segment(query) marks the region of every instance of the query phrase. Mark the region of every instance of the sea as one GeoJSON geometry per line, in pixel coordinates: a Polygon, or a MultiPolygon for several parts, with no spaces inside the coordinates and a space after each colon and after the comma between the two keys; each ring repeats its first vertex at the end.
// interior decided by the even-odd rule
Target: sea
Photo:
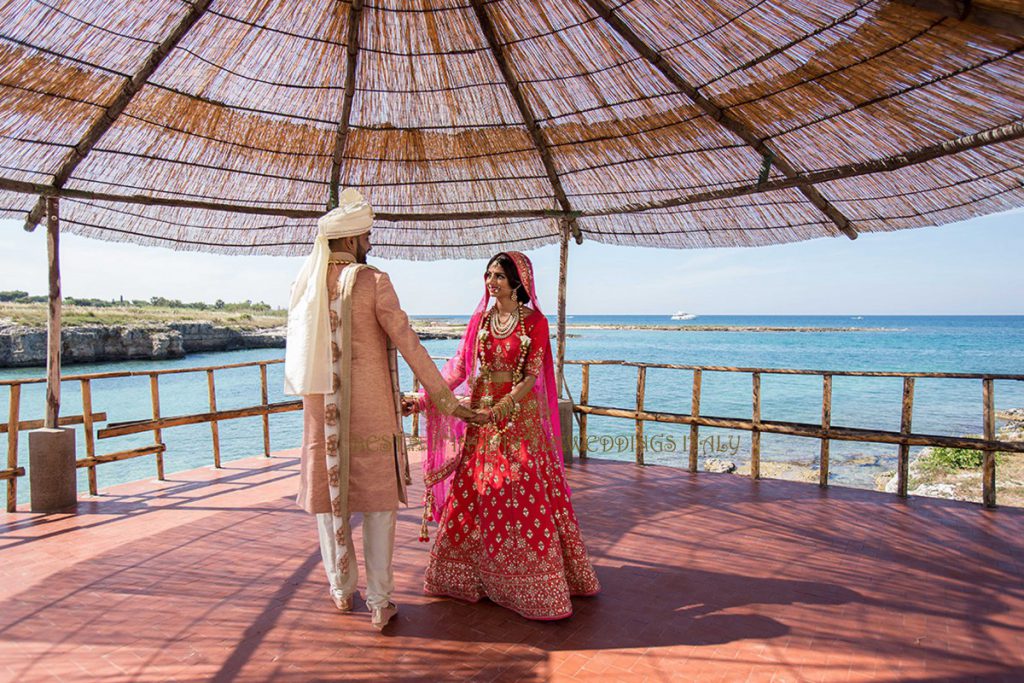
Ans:
{"type": "MultiPolygon", "coordinates": [[[[622,360],[672,364],[849,371],[898,371],[1024,374],[1024,316],[703,316],[678,322],[667,315],[568,315],[567,360],[622,360]],[[686,327],[711,326],[813,328],[809,331],[685,331],[686,327]],[[679,330],[589,328],[585,326],[670,326],[679,330]]],[[[947,436],[982,433],[982,381],[975,379],[918,379],[915,384],[913,431],[947,436]]],[[[898,378],[838,377],[833,379],[832,425],[899,431],[903,380],[898,378]]],[[[761,419],[821,424],[822,379],[816,376],[762,374],[761,385],[761,419]]],[[[832,485],[874,488],[877,475],[896,469],[896,445],[832,441],[830,451],[832,485]]],[[[109,423],[150,417],[150,383],[146,376],[93,381],[93,411],[105,412],[109,423]]],[[[74,365],[63,368],[65,375],[210,366],[283,358],[283,348],[188,355],[185,359],[74,365]]],[[[707,416],[747,418],[752,414],[750,373],[704,372],[700,413],[707,416]]],[[[164,429],[166,474],[213,465],[210,424],[164,429]]],[[[587,423],[589,456],[626,461],[635,460],[635,423],[625,419],[592,416],[587,423]]],[[[692,372],[684,370],[652,369],[646,373],[645,409],[688,414],[690,409],[692,372]]],[[[591,367],[589,404],[630,409],[636,406],[636,368],[610,365],[591,367]]],[[[165,375],[160,381],[161,413],[167,417],[209,410],[206,373],[165,375]]],[[[644,433],[645,464],[687,467],[689,427],[647,422],[644,433]]],[[[226,410],[260,403],[259,368],[251,367],[216,372],[217,407],[226,410]]],[[[262,421],[258,417],[226,421],[219,424],[222,463],[262,454],[262,421]]],[[[750,458],[750,433],[701,427],[697,440],[700,460],[716,458],[744,466],[750,458]]],[[[761,434],[762,461],[816,467],[820,441],[810,438],[761,434]]],[[[99,488],[156,477],[154,457],[148,456],[98,466],[99,488]]],[[[301,440],[301,412],[270,416],[271,451],[297,448],[301,440]]],[[[1024,407],[1024,381],[996,380],[993,400],[997,410],[1024,407]]],[[[45,399],[44,385],[25,385],[22,392],[22,420],[42,418],[45,399]]],[[[104,454],[150,444],[149,433],[97,440],[96,452],[104,454]]],[[[81,396],[78,382],[63,383],[61,414],[81,414],[81,396]]],[[[270,401],[283,401],[283,365],[269,366],[270,401]]],[[[458,340],[426,340],[431,355],[443,360],[453,354],[458,340]]],[[[0,379],[41,377],[43,368],[0,369],[0,379]]],[[[565,367],[570,396],[579,398],[581,373],[578,364],[565,367]]],[[[27,434],[19,438],[19,465],[28,466],[27,434]]],[[[0,416],[8,416],[9,393],[0,386],[0,416]]],[[[466,316],[415,316],[425,320],[466,322],[466,316]]],[[[85,457],[84,434],[78,426],[75,440],[80,457],[85,457]]],[[[412,377],[403,365],[402,388],[411,389],[412,377]]],[[[28,486],[20,485],[18,502],[28,502],[28,486]]],[[[79,470],[79,489],[86,491],[86,472],[79,470]]]]}

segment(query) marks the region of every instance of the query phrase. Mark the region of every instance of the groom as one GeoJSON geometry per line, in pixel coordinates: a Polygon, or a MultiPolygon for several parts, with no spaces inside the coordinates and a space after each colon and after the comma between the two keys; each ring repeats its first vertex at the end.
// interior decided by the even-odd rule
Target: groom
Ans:
{"type": "Polygon", "coordinates": [[[314,247],[293,285],[288,318],[284,393],[303,396],[304,422],[297,504],[316,516],[321,552],[335,605],[342,612],[352,611],[358,576],[350,523],[351,512],[363,512],[363,550],[367,579],[366,601],[374,628],[382,629],[398,611],[390,596],[394,588],[392,557],[398,504],[407,502],[405,488],[408,469],[402,425],[396,347],[442,412],[467,419],[475,415],[457,401],[411,327],[387,275],[366,264],[373,210],[358,192],[350,188],[342,193],[338,207],[320,218],[314,247]]]}

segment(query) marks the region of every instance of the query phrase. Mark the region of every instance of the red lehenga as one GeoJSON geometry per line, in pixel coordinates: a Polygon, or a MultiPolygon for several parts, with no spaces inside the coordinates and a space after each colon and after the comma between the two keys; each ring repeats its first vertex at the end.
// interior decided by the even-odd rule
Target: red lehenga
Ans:
{"type": "MultiPolygon", "coordinates": [[[[485,597],[528,618],[544,620],[560,619],[572,615],[571,595],[594,595],[601,589],[581,536],[561,462],[562,454],[556,418],[545,393],[553,390],[548,322],[538,310],[525,309],[524,329],[529,338],[523,373],[539,377],[538,388],[525,396],[507,423],[503,421],[465,428],[463,447],[448,462],[455,472],[443,503],[435,501],[434,516],[441,518],[426,573],[425,592],[475,602],[485,597]]],[[[488,394],[495,404],[514,387],[508,376],[514,371],[523,341],[515,333],[503,339],[478,335],[472,324],[466,335],[484,346],[471,354],[462,349],[445,369],[449,384],[456,387],[466,379],[472,407],[477,408],[488,394]],[[484,361],[475,369],[474,359],[484,361]]],[[[512,251],[521,272],[529,268],[529,260],[512,251]]]]}

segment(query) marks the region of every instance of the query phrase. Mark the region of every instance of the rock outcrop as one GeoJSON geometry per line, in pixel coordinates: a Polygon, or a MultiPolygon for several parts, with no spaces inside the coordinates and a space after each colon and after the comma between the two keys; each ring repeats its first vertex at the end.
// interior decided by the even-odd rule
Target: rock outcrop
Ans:
{"type": "MultiPolygon", "coordinates": [[[[189,353],[233,350],[253,348],[283,348],[285,343],[285,327],[254,330],[236,330],[202,322],[174,323],[163,326],[93,326],[87,325],[63,329],[61,337],[63,364],[106,362],[126,360],[161,360],[181,358],[189,353]]],[[[46,330],[0,322],[0,367],[19,367],[44,366],[46,362],[47,340],[46,330]]]]}

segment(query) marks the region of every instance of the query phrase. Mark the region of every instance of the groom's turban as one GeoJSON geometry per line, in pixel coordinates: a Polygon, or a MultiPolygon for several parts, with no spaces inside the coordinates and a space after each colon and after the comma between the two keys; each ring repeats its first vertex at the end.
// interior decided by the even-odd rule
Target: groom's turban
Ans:
{"type": "Polygon", "coordinates": [[[348,187],[340,195],[339,206],[318,219],[316,236],[312,252],[303,265],[293,286],[289,308],[285,362],[285,393],[292,395],[323,394],[332,392],[329,316],[326,276],[330,253],[328,240],[360,235],[368,231],[374,220],[372,208],[357,190],[348,187]]]}

